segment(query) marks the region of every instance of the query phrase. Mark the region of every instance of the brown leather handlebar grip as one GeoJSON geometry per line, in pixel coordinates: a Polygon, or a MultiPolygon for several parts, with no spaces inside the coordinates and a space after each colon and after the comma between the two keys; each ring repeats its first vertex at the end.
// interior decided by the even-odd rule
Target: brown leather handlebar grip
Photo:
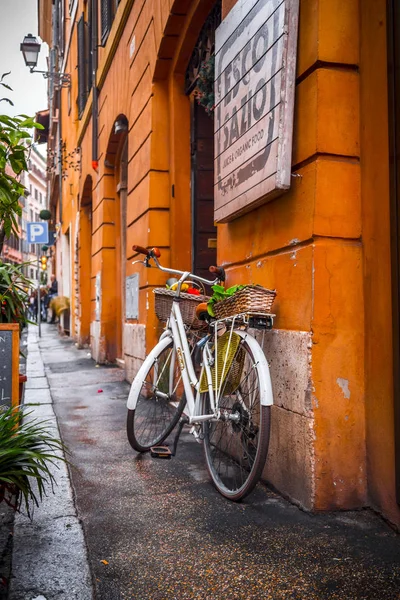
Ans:
{"type": "Polygon", "coordinates": [[[221,281],[225,281],[226,276],[225,271],[223,268],[223,267],[214,266],[210,266],[208,271],[216,275],[221,281]]]}
{"type": "Polygon", "coordinates": [[[150,250],[147,249],[138,245],[133,245],[132,247],[133,251],[148,256],[150,255],[150,250]]]}
{"type": "Polygon", "coordinates": [[[133,251],[138,253],[143,254],[149,257],[152,256],[159,258],[161,257],[161,251],[157,248],[155,247],[150,250],[138,245],[133,245],[132,247],[133,251]]]}

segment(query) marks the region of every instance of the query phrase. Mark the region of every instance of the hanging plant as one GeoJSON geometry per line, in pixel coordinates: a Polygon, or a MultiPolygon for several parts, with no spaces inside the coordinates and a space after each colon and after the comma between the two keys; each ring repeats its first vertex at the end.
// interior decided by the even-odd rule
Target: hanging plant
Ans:
{"type": "Polygon", "coordinates": [[[40,219],[45,220],[47,221],[51,219],[51,215],[52,216],[50,211],[46,209],[42,209],[39,214],[40,219]]]}
{"type": "Polygon", "coordinates": [[[194,94],[198,103],[203,106],[208,114],[212,114],[215,106],[214,85],[215,61],[215,57],[213,53],[207,60],[203,62],[199,71],[194,94]]]}

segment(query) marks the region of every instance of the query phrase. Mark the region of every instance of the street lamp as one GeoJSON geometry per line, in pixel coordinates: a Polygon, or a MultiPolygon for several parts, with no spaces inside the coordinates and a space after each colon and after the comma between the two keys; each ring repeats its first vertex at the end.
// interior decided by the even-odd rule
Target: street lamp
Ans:
{"type": "Polygon", "coordinates": [[[37,38],[31,34],[27,34],[20,45],[20,49],[23,55],[26,66],[30,67],[30,73],[41,73],[45,79],[50,78],[54,80],[56,84],[60,85],[62,87],[70,87],[71,80],[69,74],[54,72],[35,70],[38,60],[38,56],[40,51],[41,45],[37,38]]]}

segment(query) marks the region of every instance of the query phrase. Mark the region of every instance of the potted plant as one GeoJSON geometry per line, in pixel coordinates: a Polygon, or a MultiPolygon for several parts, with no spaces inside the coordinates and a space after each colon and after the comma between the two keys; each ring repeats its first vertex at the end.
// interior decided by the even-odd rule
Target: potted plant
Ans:
{"type": "Polygon", "coordinates": [[[50,469],[58,460],[64,460],[62,452],[66,450],[61,441],[51,435],[47,426],[47,422],[29,418],[29,414],[20,407],[16,409],[10,408],[0,412],[0,502],[4,501],[15,510],[20,510],[23,502],[29,517],[32,505],[38,505],[46,493],[46,487],[50,484],[52,491],[56,480],[50,469]]]}
{"type": "MultiPolygon", "coordinates": [[[[23,270],[27,263],[15,265],[8,263],[3,263],[0,259],[0,323],[19,323],[20,331],[30,322],[27,316],[27,304],[29,292],[33,283],[24,275],[23,270]]],[[[20,374],[19,379],[19,391],[20,403],[22,399],[23,387],[27,376],[20,374]]]]}

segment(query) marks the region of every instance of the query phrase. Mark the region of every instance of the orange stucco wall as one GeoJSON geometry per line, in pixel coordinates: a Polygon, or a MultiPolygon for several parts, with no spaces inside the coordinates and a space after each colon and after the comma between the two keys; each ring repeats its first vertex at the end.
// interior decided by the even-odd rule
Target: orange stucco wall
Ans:
{"type": "MultiPolygon", "coordinates": [[[[288,194],[231,223],[219,227],[218,259],[228,269],[228,283],[239,281],[259,283],[278,289],[276,328],[312,332],[311,367],[311,382],[313,393],[313,418],[309,424],[314,434],[314,496],[311,501],[313,508],[320,509],[359,506],[366,501],[364,388],[364,342],[359,141],[359,9],[357,0],[348,3],[301,1],[293,159],[293,171],[296,177],[288,194]]],[[[276,407],[275,420],[283,419],[283,409],[276,407]]]]}
{"type": "Polygon", "coordinates": [[[394,421],[393,394],[392,329],[390,242],[388,126],[387,111],[388,102],[387,91],[387,69],[382,67],[386,61],[386,3],[382,0],[365,0],[361,17],[361,65],[363,76],[361,80],[361,137],[362,159],[363,236],[364,258],[363,262],[365,305],[365,391],[367,446],[367,467],[370,503],[393,523],[400,524],[400,507],[396,504],[395,491],[394,421]],[[372,38],[375,44],[369,44],[372,38]],[[370,92],[377,89],[377,93],[370,92]]]}
{"type": "MultiPolygon", "coordinates": [[[[274,409],[275,436],[272,453],[289,438],[305,439],[306,450],[290,446],[290,456],[301,465],[306,455],[308,466],[291,490],[281,490],[303,505],[316,510],[359,507],[371,503],[399,524],[400,520],[393,494],[393,430],[390,347],[390,258],[388,252],[388,202],[382,211],[382,199],[388,197],[387,162],[387,132],[376,119],[370,127],[370,113],[387,115],[384,94],[386,61],[383,0],[369,0],[361,7],[359,0],[301,0],[296,94],[292,186],[288,193],[236,220],[218,227],[218,262],[227,268],[228,284],[251,282],[277,288],[276,333],[288,353],[294,340],[306,340],[297,362],[304,362],[307,381],[303,387],[304,405],[301,409],[278,402],[274,409]],[[377,363],[374,349],[382,334],[387,344],[377,363]],[[379,295],[380,317],[376,320],[374,285],[388,292],[379,295]],[[370,37],[377,41],[378,53],[368,44],[370,37]],[[379,385],[382,372],[386,383],[379,385]],[[385,437],[385,449],[379,446],[385,437]]],[[[68,116],[68,92],[63,90],[63,134],[69,149],[81,145],[81,170],[70,174],[63,187],[63,231],[70,229],[71,244],[80,229],[76,267],[80,280],[90,277],[90,282],[72,302],[73,332],[87,339],[91,322],[97,360],[113,360],[120,353],[123,330],[120,293],[122,276],[140,272],[139,320],[128,323],[144,333],[148,350],[161,330],[153,311],[153,288],[166,280],[158,271],[132,266],[132,244],[162,247],[164,264],[189,269],[191,258],[190,179],[190,103],[183,90],[185,69],[202,25],[212,5],[212,0],[122,0],[106,46],[99,54],[99,165],[96,171],[91,166],[91,96],[81,120],[77,116],[76,40],[73,36],[66,71],[73,73],[71,112],[68,116]],[[128,121],[127,264],[120,266],[118,171],[104,165],[117,116],[125,115],[128,121]],[[76,217],[90,177],[92,181],[92,212],[90,223],[82,207],[78,230],[76,217]],[[102,290],[101,313],[94,336],[96,273],[101,273],[102,290]]],[[[280,469],[271,463],[264,474],[267,479],[280,469]]],[[[222,13],[227,14],[235,1],[224,0],[222,13]]],[[[140,349],[131,358],[140,359],[140,349]]]]}

